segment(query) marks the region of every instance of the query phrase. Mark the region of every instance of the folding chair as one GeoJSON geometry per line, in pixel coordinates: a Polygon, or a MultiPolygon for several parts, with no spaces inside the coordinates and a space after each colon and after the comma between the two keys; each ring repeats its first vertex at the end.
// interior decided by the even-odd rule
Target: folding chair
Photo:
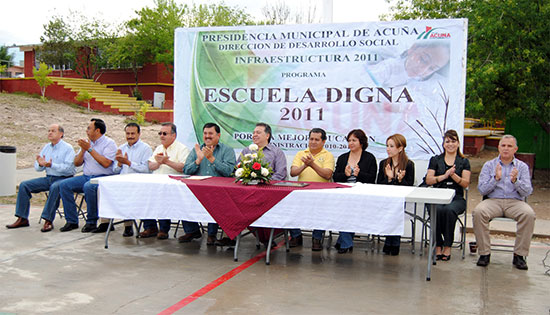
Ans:
{"type": "MultiPolygon", "coordinates": [[[[468,197],[469,189],[468,187],[464,189],[464,197],[466,202],[466,206],[464,212],[457,217],[457,222],[459,223],[461,234],[460,241],[454,241],[452,247],[456,248],[460,248],[462,251],[462,259],[465,259],[466,231],[467,218],[468,206],[468,197]]],[[[424,208],[424,212],[420,220],[422,222],[421,247],[427,247],[428,240],[427,235],[429,227],[430,228],[428,211],[428,207],[426,205],[424,208]]],[[[422,250],[419,254],[422,255],[422,250]]]]}
{"type": "MultiPolygon", "coordinates": [[[[84,201],[85,197],[84,198],[84,193],[76,193],[75,191],[75,203],[77,206],[77,214],[83,218],[83,220],[86,220],[86,215],[87,213],[82,209],[82,205],[84,201]],[[80,202],[77,201],[80,196],[80,202]]],[[[61,219],[63,219],[64,213],[58,208],[57,207],[56,211],[60,218],[61,219]]],[[[47,191],[45,191],[46,199],[49,196],[47,191]]],[[[38,223],[40,224],[42,219],[41,216],[38,223]]]]}

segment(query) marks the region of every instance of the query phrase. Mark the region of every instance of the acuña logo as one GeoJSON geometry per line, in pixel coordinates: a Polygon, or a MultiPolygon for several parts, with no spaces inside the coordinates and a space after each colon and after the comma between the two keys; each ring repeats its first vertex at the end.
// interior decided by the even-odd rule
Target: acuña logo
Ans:
{"type": "Polygon", "coordinates": [[[433,28],[429,26],[426,26],[426,30],[424,32],[420,33],[417,39],[444,39],[451,38],[451,34],[443,28],[433,28]]]}

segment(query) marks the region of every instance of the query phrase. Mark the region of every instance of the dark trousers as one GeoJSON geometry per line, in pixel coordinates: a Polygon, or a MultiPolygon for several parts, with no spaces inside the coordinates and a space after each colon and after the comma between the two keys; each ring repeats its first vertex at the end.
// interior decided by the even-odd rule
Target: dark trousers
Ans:
{"type": "Polygon", "coordinates": [[[454,234],[456,223],[458,216],[464,212],[466,207],[466,202],[464,198],[456,195],[451,203],[446,205],[439,205],[436,207],[437,215],[436,238],[436,246],[443,246],[448,247],[452,246],[454,239],[454,234]]]}

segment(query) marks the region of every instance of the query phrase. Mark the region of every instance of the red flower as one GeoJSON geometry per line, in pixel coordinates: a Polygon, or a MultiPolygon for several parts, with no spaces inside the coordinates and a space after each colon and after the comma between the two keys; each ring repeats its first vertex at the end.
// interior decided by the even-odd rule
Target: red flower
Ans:
{"type": "Polygon", "coordinates": [[[261,164],[257,162],[255,162],[252,167],[254,170],[260,170],[261,168],[261,164]]]}

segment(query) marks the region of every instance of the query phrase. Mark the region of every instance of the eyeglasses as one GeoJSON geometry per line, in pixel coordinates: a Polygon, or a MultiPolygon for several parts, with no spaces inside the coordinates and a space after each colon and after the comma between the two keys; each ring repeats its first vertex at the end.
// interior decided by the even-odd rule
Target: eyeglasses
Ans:
{"type": "Polygon", "coordinates": [[[158,135],[161,136],[163,135],[164,136],[171,134],[172,133],[164,132],[158,132],[158,135]]]}

